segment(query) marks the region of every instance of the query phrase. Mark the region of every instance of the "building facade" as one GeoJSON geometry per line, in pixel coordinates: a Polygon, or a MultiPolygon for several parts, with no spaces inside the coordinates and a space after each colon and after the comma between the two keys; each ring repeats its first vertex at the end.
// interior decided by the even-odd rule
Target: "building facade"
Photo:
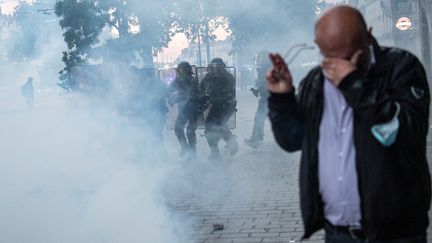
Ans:
{"type": "Polygon", "coordinates": [[[428,73],[430,78],[432,73],[431,61],[432,57],[431,42],[431,20],[432,2],[424,0],[346,0],[346,3],[359,9],[363,14],[367,22],[368,26],[372,27],[372,32],[380,44],[386,46],[395,46],[409,51],[421,59],[428,73]]]}

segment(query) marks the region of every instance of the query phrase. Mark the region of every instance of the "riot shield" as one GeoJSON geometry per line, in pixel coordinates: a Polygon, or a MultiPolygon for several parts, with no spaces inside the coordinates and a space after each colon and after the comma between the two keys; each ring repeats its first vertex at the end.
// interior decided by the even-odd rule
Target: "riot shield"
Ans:
{"type": "MultiPolygon", "coordinates": [[[[227,72],[233,76],[235,81],[237,79],[236,72],[236,68],[234,67],[212,67],[208,66],[210,67],[198,67],[196,72],[200,85],[210,72],[227,72]]],[[[229,128],[231,129],[235,129],[236,127],[236,104],[230,104],[231,107],[227,109],[227,112],[232,113],[227,122],[229,128]]],[[[211,110],[211,101],[210,104],[204,109],[203,114],[200,118],[198,124],[199,128],[203,128],[204,126],[205,121],[208,115],[211,110]]],[[[236,95],[235,86],[237,84],[234,84],[234,100],[236,95]]]]}
{"type": "MultiPolygon", "coordinates": [[[[174,129],[176,119],[178,115],[178,109],[177,104],[170,104],[168,101],[168,110],[166,115],[165,124],[166,128],[170,130],[174,129]]],[[[158,75],[160,80],[168,87],[172,84],[176,77],[176,73],[175,68],[166,68],[168,69],[164,69],[158,70],[158,75]]]]}

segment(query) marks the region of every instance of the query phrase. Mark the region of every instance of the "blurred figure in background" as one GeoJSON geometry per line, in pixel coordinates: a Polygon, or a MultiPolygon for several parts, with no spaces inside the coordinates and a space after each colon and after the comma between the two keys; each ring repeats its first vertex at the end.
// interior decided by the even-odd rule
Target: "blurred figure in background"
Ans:
{"type": "Polygon", "coordinates": [[[146,97],[146,99],[142,101],[147,103],[148,110],[146,116],[148,121],[147,121],[150,126],[154,130],[153,134],[154,136],[153,140],[160,145],[163,145],[163,131],[165,122],[165,118],[168,111],[167,105],[168,91],[166,86],[156,75],[156,70],[150,66],[146,66],[141,69],[141,76],[143,86],[141,91],[143,91],[146,97]]]}
{"type": "Polygon", "coordinates": [[[197,124],[199,115],[198,101],[199,89],[198,79],[193,76],[192,66],[187,62],[180,62],[176,69],[176,77],[170,87],[171,95],[169,99],[169,104],[178,104],[178,115],[175,124],[175,134],[180,144],[181,148],[180,157],[196,158],[196,146],[197,142],[196,135],[197,124]],[[186,129],[186,136],[185,133],[185,127],[186,129]]]}
{"type": "Polygon", "coordinates": [[[268,111],[267,105],[267,101],[269,94],[267,86],[266,75],[268,71],[273,67],[268,57],[269,52],[264,51],[257,54],[255,61],[257,76],[255,88],[251,88],[251,92],[258,98],[258,106],[255,114],[254,125],[251,137],[244,140],[245,144],[253,148],[257,148],[259,146],[259,142],[263,141],[264,135],[264,126],[268,111]]]}
{"type": "Polygon", "coordinates": [[[209,99],[210,109],[204,122],[205,130],[205,135],[211,151],[209,160],[215,160],[219,159],[220,155],[218,146],[218,142],[222,139],[226,141],[229,150],[231,155],[237,154],[238,144],[235,137],[230,130],[227,123],[229,119],[236,110],[237,102],[235,98],[235,89],[236,85],[234,76],[226,70],[226,66],[221,58],[214,58],[208,68],[208,72],[203,79],[201,83],[201,89],[209,99]]]}
{"type": "Polygon", "coordinates": [[[254,79],[253,76],[252,74],[251,76],[251,71],[246,67],[244,66],[240,68],[238,78],[238,85],[240,90],[243,91],[247,90],[247,86],[249,82],[254,79]]]}
{"type": "Polygon", "coordinates": [[[28,109],[33,109],[34,105],[34,93],[33,82],[33,78],[30,76],[29,76],[26,83],[21,87],[21,93],[23,96],[27,105],[28,109]]]}
{"type": "Polygon", "coordinates": [[[155,69],[150,66],[146,66],[140,69],[135,67],[130,67],[130,82],[127,87],[125,100],[120,107],[120,113],[126,117],[128,122],[131,127],[138,129],[139,133],[144,133],[136,137],[136,143],[141,144],[146,155],[156,157],[165,152],[163,136],[163,133],[165,118],[167,111],[166,101],[168,92],[165,85],[155,74],[155,69]]]}

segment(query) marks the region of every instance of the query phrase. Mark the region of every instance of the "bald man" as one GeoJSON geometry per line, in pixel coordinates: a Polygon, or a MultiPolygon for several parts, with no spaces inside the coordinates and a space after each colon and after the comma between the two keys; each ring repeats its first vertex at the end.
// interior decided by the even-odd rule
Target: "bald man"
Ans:
{"type": "Polygon", "coordinates": [[[300,190],[301,208],[305,231],[304,238],[308,238],[317,231],[324,228],[327,242],[343,243],[358,242],[426,243],[426,230],[429,224],[428,215],[431,199],[430,175],[426,155],[426,138],[428,130],[429,106],[429,89],[424,69],[416,57],[403,50],[378,46],[360,12],[348,6],[338,6],[324,13],[316,23],[315,40],[323,57],[321,65],[315,68],[303,79],[297,92],[288,68],[279,54],[270,54],[274,66],[268,75],[269,101],[269,114],[274,134],[279,145],[289,152],[302,151],[300,171],[300,190]]]}

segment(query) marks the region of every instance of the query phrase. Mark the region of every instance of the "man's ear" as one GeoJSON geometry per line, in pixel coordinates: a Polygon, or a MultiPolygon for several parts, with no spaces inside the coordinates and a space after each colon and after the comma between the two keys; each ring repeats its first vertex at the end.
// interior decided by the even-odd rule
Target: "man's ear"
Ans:
{"type": "Polygon", "coordinates": [[[368,40],[368,44],[371,45],[373,44],[373,37],[372,32],[372,28],[371,26],[368,30],[367,34],[368,40]]]}

